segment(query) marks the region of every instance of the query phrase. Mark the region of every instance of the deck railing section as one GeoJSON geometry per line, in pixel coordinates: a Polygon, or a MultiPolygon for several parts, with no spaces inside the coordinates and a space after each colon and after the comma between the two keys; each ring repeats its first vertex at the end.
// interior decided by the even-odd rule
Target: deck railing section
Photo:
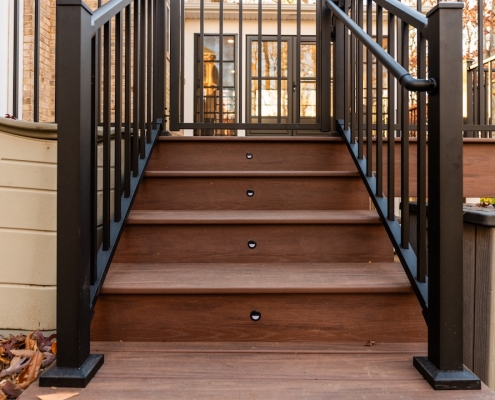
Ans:
{"type": "Polygon", "coordinates": [[[57,364],[40,378],[40,386],[59,386],[84,387],[103,363],[103,355],[90,355],[90,325],[94,307],[141,177],[153,146],[160,131],[164,109],[164,78],[165,2],[158,0],[111,0],[93,12],[82,0],[57,0],[56,107],[56,119],[58,123],[57,276],[57,329],[58,341],[57,364]],[[98,209],[102,210],[103,220],[98,221],[98,209]]]}
{"type": "Polygon", "coordinates": [[[425,16],[395,0],[341,0],[337,3],[324,0],[334,17],[334,71],[335,115],[338,125],[366,185],[370,195],[422,307],[428,329],[428,357],[414,357],[414,365],[433,387],[440,389],[456,388],[480,389],[480,380],[463,366],[463,311],[462,142],[462,3],[440,3],[425,16]],[[410,247],[408,201],[402,201],[402,215],[400,224],[394,214],[395,175],[400,173],[401,199],[409,199],[409,96],[416,92],[417,166],[418,225],[417,254],[410,247]],[[416,30],[417,54],[416,79],[409,72],[410,58],[410,30],[416,30]],[[395,171],[395,142],[398,137],[401,143],[400,160],[400,171],[395,171]],[[428,272],[426,268],[426,198],[429,202],[428,239],[428,272]],[[428,157],[426,151],[426,117],[429,129],[428,144],[428,157]],[[426,105],[426,92],[428,92],[428,116],[426,105]],[[428,65],[426,58],[426,46],[428,46],[428,65]]]}
{"type": "MultiPolygon", "coordinates": [[[[477,138],[493,138],[495,131],[495,100],[494,91],[495,87],[494,83],[495,71],[495,55],[484,59],[480,56],[477,63],[469,61],[465,64],[466,72],[465,87],[464,89],[466,98],[463,112],[465,117],[464,137],[477,138]],[[481,62],[482,68],[479,67],[481,62]]],[[[481,48],[481,54],[483,53],[481,48]]]]}

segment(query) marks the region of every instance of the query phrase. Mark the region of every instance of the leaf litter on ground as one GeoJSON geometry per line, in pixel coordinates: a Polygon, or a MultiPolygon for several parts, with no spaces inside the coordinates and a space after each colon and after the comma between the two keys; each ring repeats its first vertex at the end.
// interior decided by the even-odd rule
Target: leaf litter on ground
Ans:
{"type": "MultiPolygon", "coordinates": [[[[16,399],[23,393],[26,388],[38,379],[39,375],[55,361],[56,357],[56,334],[46,337],[39,330],[31,332],[28,336],[21,334],[16,336],[11,335],[7,338],[0,335],[0,400],[9,399],[16,399]]],[[[73,392],[71,393],[54,393],[54,395],[62,395],[58,397],[46,397],[46,399],[67,399],[78,394],[73,392]]]]}

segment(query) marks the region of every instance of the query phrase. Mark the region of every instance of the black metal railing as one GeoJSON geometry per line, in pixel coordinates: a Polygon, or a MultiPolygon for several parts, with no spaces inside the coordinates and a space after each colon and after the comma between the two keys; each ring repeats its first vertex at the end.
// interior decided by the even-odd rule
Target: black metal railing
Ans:
{"type": "Polygon", "coordinates": [[[463,292],[462,161],[462,3],[440,3],[425,16],[421,12],[420,1],[416,11],[395,0],[341,0],[337,4],[329,0],[324,0],[334,17],[334,111],[341,132],[360,172],[375,206],[422,307],[428,329],[428,357],[414,357],[414,365],[434,388],[480,388],[480,380],[463,366],[463,292]],[[410,124],[409,120],[410,96],[411,92],[416,92],[417,170],[418,232],[416,254],[411,248],[409,235],[410,159],[409,138],[410,124]],[[400,196],[403,200],[400,225],[394,213],[395,180],[400,182],[400,196]],[[410,63],[410,33],[416,36],[416,78],[409,73],[410,63]],[[429,271],[426,270],[426,198],[429,202],[428,251],[429,271]],[[400,172],[395,170],[395,141],[400,141],[400,172]],[[429,129],[428,156],[426,150],[426,117],[429,129]],[[387,103],[384,108],[383,90],[387,90],[387,103]],[[387,42],[385,47],[383,34],[386,25],[387,42]],[[428,92],[428,116],[426,112],[426,92],[428,92]],[[373,122],[373,105],[377,109],[373,122]],[[428,65],[426,58],[426,46],[428,46],[428,65]]]}
{"type": "Polygon", "coordinates": [[[465,64],[466,69],[465,92],[465,119],[464,136],[472,138],[493,138],[495,131],[495,95],[494,97],[495,55],[485,59],[479,58],[477,64],[470,61],[465,64]],[[482,69],[478,66],[481,61],[482,69]]]}
{"type": "Polygon", "coordinates": [[[165,2],[160,0],[111,0],[93,12],[83,1],[57,0],[56,107],[56,119],[58,124],[57,253],[57,331],[58,341],[57,364],[40,378],[40,386],[61,386],[84,387],[103,363],[103,355],[90,355],[90,324],[96,301],[136,191],[153,146],[160,131],[164,109],[164,78],[165,2]]]}

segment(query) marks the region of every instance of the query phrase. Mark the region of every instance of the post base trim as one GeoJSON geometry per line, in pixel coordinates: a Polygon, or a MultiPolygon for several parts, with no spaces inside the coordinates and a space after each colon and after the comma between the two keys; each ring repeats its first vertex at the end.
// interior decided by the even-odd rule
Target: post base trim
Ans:
{"type": "Polygon", "coordinates": [[[428,383],[436,390],[481,390],[481,379],[464,366],[462,370],[440,370],[426,357],[413,357],[413,365],[428,383]]]}
{"type": "Polygon", "coordinates": [[[39,378],[39,387],[52,387],[50,386],[62,387],[85,388],[103,364],[104,362],[104,354],[90,354],[83,364],[78,368],[73,368],[59,367],[55,365],[49,369],[39,378]]]}

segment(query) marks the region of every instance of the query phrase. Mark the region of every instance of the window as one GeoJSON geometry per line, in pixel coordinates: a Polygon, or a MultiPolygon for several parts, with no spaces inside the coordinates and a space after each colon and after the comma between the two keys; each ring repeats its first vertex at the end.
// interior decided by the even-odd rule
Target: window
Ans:
{"type": "MultiPolygon", "coordinates": [[[[223,35],[223,44],[222,54],[220,54],[220,35],[204,34],[203,55],[199,54],[200,50],[200,35],[196,33],[195,50],[197,66],[195,70],[195,122],[216,123],[235,123],[237,119],[236,86],[237,78],[236,43],[236,35],[223,35]],[[203,61],[203,82],[201,86],[201,57],[203,61]],[[203,107],[203,122],[201,113],[203,107]]],[[[236,130],[204,129],[195,131],[195,135],[202,136],[229,136],[236,135],[236,130]]]]}

